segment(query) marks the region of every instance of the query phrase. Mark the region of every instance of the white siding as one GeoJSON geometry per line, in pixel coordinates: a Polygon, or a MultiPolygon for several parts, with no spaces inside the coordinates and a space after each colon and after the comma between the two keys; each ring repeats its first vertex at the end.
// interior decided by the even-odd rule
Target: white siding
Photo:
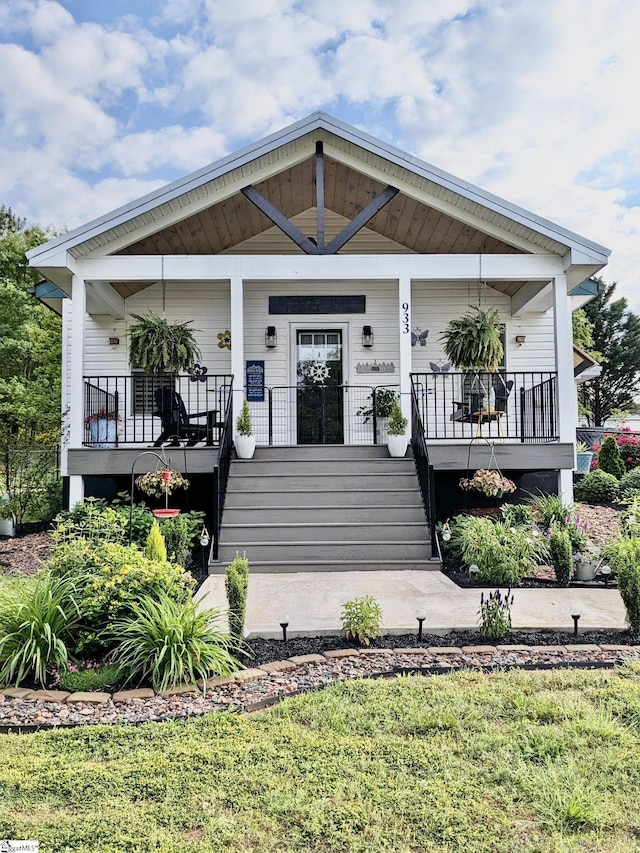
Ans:
{"type": "MultiPolygon", "coordinates": [[[[451,318],[461,316],[473,305],[478,305],[477,282],[418,282],[414,281],[412,288],[412,327],[429,331],[425,347],[417,346],[412,349],[412,369],[417,372],[430,372],[429,362],[444,360],[443,346],[440,336],[451,318]]],[[[481,306],[497,308],[506,327],[506,371],[555,371],[553,310],[511,318],[509,297],[487,287],[481,290],[481,306]],[[516,345],[514,337],[522,334],[526,335],[526,342],[521,346],[516,345]]]]}

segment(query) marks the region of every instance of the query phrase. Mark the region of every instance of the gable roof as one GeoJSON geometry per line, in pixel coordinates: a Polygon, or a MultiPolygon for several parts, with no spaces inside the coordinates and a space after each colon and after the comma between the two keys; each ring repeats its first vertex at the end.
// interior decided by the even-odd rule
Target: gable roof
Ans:
{"type": "Polygon", "coordinates": [[[214,204],[222,184],[234,176],[248,184],[260,164],[264,174],[277,174],[279,161],[281,170],[293,161],[308,157],[317,139],[324,138],[331,147],[331,157],[361,163],[362,171],[377,170],[376,174],[386,173],[391,184],[403,181],[417,192],[428,193],[445,209],[481,219],[513,235],[514,240],[528,241],[542,251],[552,251],[563,255],[568,252],[576,252],[575,262],[585,265],[585,277],[606,264],[609,250],[604,247],[437,168],[323,112],[315,112],[294,124],[167,185],[68,232],[28,252],[29,263],[34,267],[58,266],[61,251],[77,257],[102,248],[109,254],[109,245],[119,240],[124,245],[135,243],[142,228],[148,235],[150,226],[162,230],[164,217],[175,221],[187,217],[191,210],[214,204]],[[264,163],[269,160],[271,172],[264,172],[264,163]]]}

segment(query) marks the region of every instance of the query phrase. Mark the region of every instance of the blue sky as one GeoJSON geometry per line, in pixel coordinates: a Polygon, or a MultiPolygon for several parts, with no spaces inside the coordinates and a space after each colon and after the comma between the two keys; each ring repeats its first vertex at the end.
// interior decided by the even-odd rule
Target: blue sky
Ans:
{"type": "Polygon", "coordinates": [[[312,0],[2,0],[0,14],[0,201],[31,221],[60,230],[94,218],[321,108],[427,161],[610,248],[614,253],[604,275],[640,314],[640,115],[638,107],[640,4],[633,0],[353,0],[340,3],[312,0]]]}

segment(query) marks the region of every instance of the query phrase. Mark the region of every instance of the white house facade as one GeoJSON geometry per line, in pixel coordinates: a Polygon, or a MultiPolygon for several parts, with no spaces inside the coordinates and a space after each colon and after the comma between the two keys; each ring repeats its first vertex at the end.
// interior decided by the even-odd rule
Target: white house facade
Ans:
{"type": "Polygon", "coordinates": [[[29,263],[43,275],[42,297],[60,301],[64,334],[63,406],[68,429],[64,457],[71,505],[92,491],[87,486],[102,476],[127,477],[137,455],[157,442],[162,424],[153,411],[154,384],[129,367],[127,333],[134,317],[150,310],[172,321],[191,322],[203,355],[198,366],[184,377],[170,377],[188,412],[214,411],[205,439],[168,450],[177,466],[188,452],[189,470],[205,474],[217,463],[226,416],[248,398],[258,447],[331,444],[354,448],[384,441],[385,418],[373,416],[373,394],[389,388],[398,393],[406,417],[420,421],[432,471],[455,475],[471,466],[482,466],[489,444],[502,469],[517,472],[551,471],[565,497],[572,494],[576,415],[571,311],[596,294],[590,278],[606,265],[609,250],[437,169],[323,113],[315,113],[293,125],[172,184],[30,251],[29,263]],[[449,321],[472,306],[497,308],[504,326],[503,407],[499,417],[481,417],[494,388],[477,376],[479,398],[468,418],[455,417],[463,397],[472,391],[473,377],[458,374],[447,364],[440,336],[449,321]],[[96,437],[85,422],[99,405],[119,411],[118,434],[96,437]]]}

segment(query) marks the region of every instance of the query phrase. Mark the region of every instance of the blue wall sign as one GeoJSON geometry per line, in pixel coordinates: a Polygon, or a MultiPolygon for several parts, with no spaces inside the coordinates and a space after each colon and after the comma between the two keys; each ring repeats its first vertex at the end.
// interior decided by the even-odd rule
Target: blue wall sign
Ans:
{"type": "Polygon", "coordinates": [[[246,360],[246,380],[245,384],[246,390],[246,398],[248,402],[264,402],[265,374],[264,360],[246,360]]]}

